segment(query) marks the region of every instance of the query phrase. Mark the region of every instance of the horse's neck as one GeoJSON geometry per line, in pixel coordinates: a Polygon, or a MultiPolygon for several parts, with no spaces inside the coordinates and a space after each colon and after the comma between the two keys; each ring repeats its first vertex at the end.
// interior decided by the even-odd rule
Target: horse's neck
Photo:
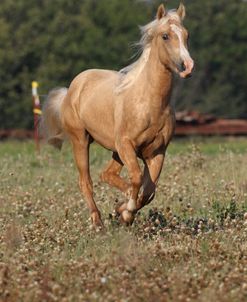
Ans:
{"type": "Polygon", "coordinates": [[[158,52],[156,47],[152,47],[150,53],[149,58],[143,70],[142,75],[142,85],[145,90],[145,94],[150,101],[155,105],[165,107],[169,104],[172,86],[172,72],[167,69],[164,66],[160,61],[158,56],[158,52]]]}

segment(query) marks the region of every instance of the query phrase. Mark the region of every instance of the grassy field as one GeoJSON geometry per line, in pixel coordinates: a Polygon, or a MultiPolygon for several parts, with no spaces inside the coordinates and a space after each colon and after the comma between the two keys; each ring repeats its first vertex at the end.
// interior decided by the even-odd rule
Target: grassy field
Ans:
{"type": "Polygon", "coordinates": [[[32,142],[0,142],[0,301],[60,301],[189,301],[227,301],[232,302],[247,301],[247,138],[232,139],[212,138],[205,140],[175,140],[169,147],[165,166],[161,176],[155,200],[139,214],[133,226],[128,228],[118,224],[113,212],[116,202],[121,202],[124,198],[120,193],[99,182],[98,175],[110,157],[109,153],[94,145],[91,151],[91,170],[97,203],[101,210],[106,228],[105,233],[96,233],[91,229],[88,212],[77,185],[77,174],[69,144],[59,153],[48,146],[44,146],[40,155],[36,156],[32,142]]]}

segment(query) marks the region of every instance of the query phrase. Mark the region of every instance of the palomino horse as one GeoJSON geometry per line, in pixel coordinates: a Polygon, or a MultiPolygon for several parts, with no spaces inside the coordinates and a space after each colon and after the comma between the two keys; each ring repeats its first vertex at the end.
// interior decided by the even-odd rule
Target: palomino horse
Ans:
{"type": "Polygon", "coordinates": [[[177,10],[166,11],[164,5],[159,6],[155,20],[143,27],[141,40],[142,54],[136,62],[118,72],[109,70],[87,70],[78,75],[72,82],[69,89],[63,88],[51,91],[44,107],[43,123],[45,127],[48,141],[56,147],[61,147],[65,137],[69,138],[72,144],[76,163],[79,171],[79,185],[89,208],[93,225],[98,228],[103,226],[100,213],[93,198],[93,186],[89,170],[89,146],[94,141],[113,152],[113,157],[100,177],[102,181],[118,188],[128,196],[127,200],[116,209],[121,221],[131,225],[138,210],[149,203],[154,197],[157,182],[161,172],[167,147],[173,135],[175,124],[174,112],[169,102],[172,88],[172,72],[178,73],[184,79],[192,73],[194,63],[188,51],[187,44],[188,34],[182,23],[185,16],[185,6],[181,3],[177,10]],[[130,181],[126,181],[119,175],[125,164],[127,169],[130,181]],[[138,157],[142,159],[145,167],[143,175],[138,162],[138,157]]]}

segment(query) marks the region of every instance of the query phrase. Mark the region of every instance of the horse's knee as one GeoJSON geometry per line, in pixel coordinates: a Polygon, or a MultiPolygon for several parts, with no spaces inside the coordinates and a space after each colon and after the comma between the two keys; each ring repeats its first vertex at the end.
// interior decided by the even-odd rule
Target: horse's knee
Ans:
{"type": "Polygon", "coordinates": [[[114,173],[111,173],[107,171],[103,171],[100,175],[100,180],[105,183],[109,183],[111,181],[112,177],[116,176],[115,175],[114,173]]]}
{"type": "Polygon", "coordinates": [[[141,171],[137,171],[133,173],[132,173],[131,177],[131,181],[132,185],[136,187],[140,187],[142,183],[142,175],[141,171]]]}

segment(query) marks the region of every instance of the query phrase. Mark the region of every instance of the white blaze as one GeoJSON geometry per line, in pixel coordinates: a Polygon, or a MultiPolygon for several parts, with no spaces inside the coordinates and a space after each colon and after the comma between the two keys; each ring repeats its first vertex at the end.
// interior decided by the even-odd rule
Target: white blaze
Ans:
{"type": "Polygon", "coordinates": [[[180,54],[183,61],[190,60],[191,60],[190,54],[189,53],[187,49],[184,44],[182,34],[182,29],[177,26],[178,25],[172,24],[171,23],[171,28],[174,33],[178,36],[180,47],[180,54]]]}

